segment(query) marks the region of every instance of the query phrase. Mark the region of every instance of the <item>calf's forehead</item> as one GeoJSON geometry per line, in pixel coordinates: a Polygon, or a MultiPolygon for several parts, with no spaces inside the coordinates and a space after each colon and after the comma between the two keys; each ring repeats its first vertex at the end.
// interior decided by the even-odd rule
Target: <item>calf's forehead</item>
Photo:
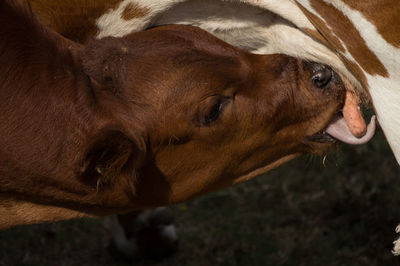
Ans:
{"type": "Polygon", "coordinates": [[[185,89],[190,91],[191,89],[206,90],[209,86],[218,88],[224,86],[221,83],[241,81],[251,67],[251,57],[247,54],[225,43],[220,41],[211,35],[193,27],[185,26],[170,26],[151,30],[140,34],[135,34],[131,36],[133,42],[130,48],[134,54],[130,63],[132,77],[131,81],[136,84],[144,81],[147,86],[153,87],[160,92],[163,90],[173,92],[179,89],[185,89]]]}
{"type": "Polygon", "coordinates": [[[240,57],[247,53],[238,49],[219,39],[209,33],[194,26],[178,25],[169,25],[167,26],[162,26],[145,31],[133,34],[132,37],[137,38],[145,43],[149,51],[157,53],[158,51],[171,54],[175,53],[202,52],[207,53],[208,56],[233,57],[240,57]]]}

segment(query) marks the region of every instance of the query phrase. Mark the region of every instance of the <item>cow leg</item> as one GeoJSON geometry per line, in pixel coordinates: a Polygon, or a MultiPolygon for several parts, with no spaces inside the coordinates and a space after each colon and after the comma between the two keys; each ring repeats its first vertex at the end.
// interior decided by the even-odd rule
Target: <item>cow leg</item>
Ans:
{"type": "MultiPolygon", "coordinates": [[[[393,242],[394,246],[393,250],[392,251],[393,254],[397,256],[399,256],[400,254],[400,238],[399,238],[393,242]]],[[[400,233],[400,224],[396,227],[396,230],[395,228],[396,233],[400,233]]]]}
{"type": "Polygon", "coordinates": [[[169,255],[176,251],[178,242],[178,237],[173,222],[173,216],[170,210],[164,207],[160,207],[155,209],[143,211],[138,211],[123,215],[119,215],[113,218],[112,227],[113,235],[112,239],[117,251],[126,257],[135,259],[148,258],[153,258],[158,259],[169,255]]]}

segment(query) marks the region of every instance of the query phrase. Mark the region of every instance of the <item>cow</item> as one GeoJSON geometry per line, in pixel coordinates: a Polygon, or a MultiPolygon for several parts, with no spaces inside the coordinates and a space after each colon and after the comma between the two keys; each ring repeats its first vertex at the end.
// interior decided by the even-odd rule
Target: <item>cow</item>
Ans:
{"type": "Polygon", "coordinates": [[[330,67],[281,54],[259,55],[246,52],[231,45],[196,27],[181,25],[163,26],[118,37],[108,37],[92,40],[83,45],[65,38],[39,22],[27,2],[16,0],[0,1],[0,80],[0,122],[0,228],[80,217],[97,217],[116,213],[120,214],[183,201],[196,196],[249,180],[303,154],[323,154],[335,145],[336,140],[324,131],[331,126],[346,101],[346,89],[339,76],[330,67]]]}

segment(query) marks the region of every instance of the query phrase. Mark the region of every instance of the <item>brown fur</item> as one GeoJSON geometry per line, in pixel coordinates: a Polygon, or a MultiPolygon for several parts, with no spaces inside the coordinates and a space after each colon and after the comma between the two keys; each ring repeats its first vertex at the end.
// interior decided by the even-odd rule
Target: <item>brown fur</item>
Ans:
{"type": "Polygon", "coordinates": [[[323,89],[312,86],[311,79],[314,65],[282,55],[253,55],[237,49],[194,27],[186,26],[168,26],[137,33],[121,38],[108,38],[93,41],[86,46],[75,44],[39,24],[27,7],[22,7],[12,0],[2,0],[0,4],[0,68],[0,122],[0,227],[85,216],[127,212],[148,207],[173,203],[250,179],[302,154],[325,152],[332,144],[310,142],[307,138],[324,128],[341,106],[345,89],[337,76],[323,89]],[[221,109],[220,116],[213,120],[213,113],[221,109]]]}
{"type": "Polygon", "coordinates": [[[88,37],[96,35],[98,30],[96,24],[96,19],[105,13],[110,9],[114,8],[119,5],[122,0],[64,0],[60,1],[50,0],[18,0],[20,1],[29,2],[30,5],[33,11],[37,15],[40,22],[66,37],[72,40],[82,43],[87,41],[88,37]]]}
{"type": "Polygon", "coordinates": [[[400,31],[398,30],[398,26],[400,23],[400,6],[398,0],[391,0],[369,1],[347,0],[342,1],[352,8],[361,12],[363,16],[367,18],[370,22],[376,26],[377,30],[382,37],[389,43],[396,47],[400,47],[400,31]]]}
{"type": "Polygon", "coordinates": [[[139,5],[131,3],[129,3],[125,8],[121,15],[121,16],[123,19],[128,21],[136,18],[140,18],[145,16],[148,15],[149,11],[147,8],[140,7],[139,5]]]}

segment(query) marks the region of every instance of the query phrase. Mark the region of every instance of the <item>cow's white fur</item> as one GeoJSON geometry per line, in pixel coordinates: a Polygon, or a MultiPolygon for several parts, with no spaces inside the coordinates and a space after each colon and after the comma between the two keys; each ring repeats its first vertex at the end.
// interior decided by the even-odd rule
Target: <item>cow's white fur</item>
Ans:
{"type": "MultiPolygon", "coordinates": [[[[392,251],[393,254],[397,256],[400,255],[400,238],[398,239],[393,242],[394,246],[393,250],[392,251]]],[[[397,232],[395,233],[400,233],[400,225],[398,225],[395,230],[397,232]]]]}
{"type": "Polygon", "coordinates": [[[294,1],[286,0],[282,1],[270,0],[261,0],[263,1],[255,0],[241,0],[241,2],[253,5],[265,10],[268,10],[276,14],[278,14],[283,18],[290,21],[298,27],[301,28],[315,29],[311,22],[307,19],[294,1]]]}
{"type": "Polygon", "coordinates": [[[177,3],[183,2],[186,0],[163,0],[159,1],[153,0],[125,0],[120,3],[116,9],[111,9],[105,14],[100,17],[96,22],[99,32],[96,38],[101,38],[109,36],[121,37],[130,33],[144,29],[151,26],[152,19],[158,15],[159,13],[164,12],[177,3]],[[139,7],[143,7],[150,11],[148,15],[140,18],[134,19],[128,21],[121,18],[122,13],[129,4],[132,4],[139,7]]]}

